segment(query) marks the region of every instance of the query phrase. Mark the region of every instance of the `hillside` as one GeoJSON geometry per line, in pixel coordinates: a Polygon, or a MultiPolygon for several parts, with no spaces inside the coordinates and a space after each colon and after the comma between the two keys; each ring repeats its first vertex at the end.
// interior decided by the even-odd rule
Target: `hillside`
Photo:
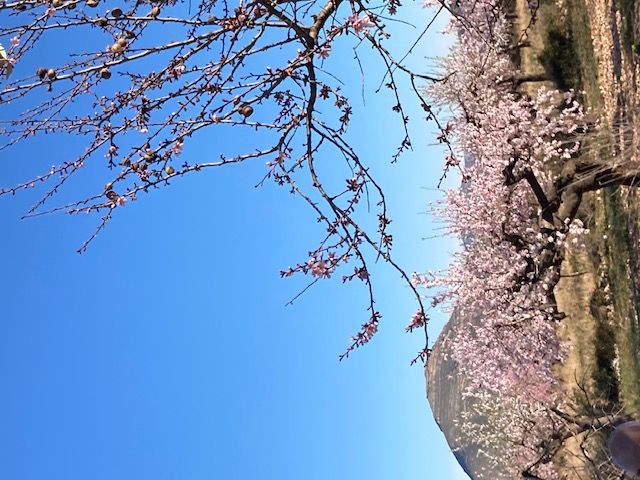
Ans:
{"type": "Polygon", "coordinates": [[[459,463],[463,469],[471,478],[485,480],[509,480],[505,473],[497,472],[482,453],[482,447],[465,438],[458,421],[463,413],[470,412],[473,400],[463,398],[464,384],[464,379],[460,374],[455,362],[450,358],[448,344],[452,331],[464,323],[473,324],[473,320],[463,319],[454,312],[435,343],[425,372],[427,384],[427,397],[434,417],[459,463]]]}

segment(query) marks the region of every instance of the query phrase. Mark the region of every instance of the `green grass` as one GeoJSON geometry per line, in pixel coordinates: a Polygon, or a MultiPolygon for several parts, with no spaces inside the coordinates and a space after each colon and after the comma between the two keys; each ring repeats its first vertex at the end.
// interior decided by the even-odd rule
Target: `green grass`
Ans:
{"type": "Polygon", "coordinates": [[[621,407],[626,415],[637,416],[640,412],[640,334],[636,321],[640,305],[640,292],[632,275],[634,270],[630,266],[636,264],[640,254],[637,240],[630,235],[630,227],[640,214],[640,204],[631,200],[626,207],[621,200],[629,192],[621,188],[607,188],[602,193],[602,202],[589,202],[584,209],[596,211],[595,219],[591,223],[592,233],[587,241],[593,264],[597,267],[599,284],[591,299],[590,308],[596,323],[592,352],[586,352],[593,361],[592,378],[596,396],[604,400],[611,406],[621,407]],[[613,364],[616,353],[618,358],[619,382],[613,364]],[[612,309],[612,314],[607,314],[607,309],[612,309]]]}
{"type": "MultiPolygon", "coordinates": [[[[601,398],[606,405],[614,408],[620,405],[619,384],[615,370],[614,362],[616,357],[615,353],[616,337],[614,324],[609,320],[607,312],[608,300],[604,292],[603,285],[599,285],[591,299],[590,306],[591,313],[596,322],[594,339],[592,347],[595,355],[594,370],[592,375],[598,398],[601,398]]],[[[604,284],[608,283],[605,276],[604,284]]]]}
{"type": "Polygon", "coordinates": [[[640,46],[636,41],[634,37],[634,22],[635,0],[619,0],[618,5],[622,18],[621,39],[621,43],[623,47],[627,52],[640,53],[638,50],[640,46]]]}
{"type": "Polygon", "coordinates": [[[602,103],[598,82],[597,65],[592,44],[588,13],[584,0],[566,0],[566,16],[553,3],[546,4],[541,16],[541,20],[544,25],[544,36],[545,47],[539,56],[541,62],[549,74],[556,82],[560,88],[572,88],[578,90],[584,90],[590,106],[599,107],[602,103]]]}
{"type": "Polygon", "coordinates": [[[559,29],[554,28],[550,28],[546,33],[544,41],[545,46],[539,58],[547,73],[554,81],[560,90],[577,89],[581,89],[582,81],[582,77],[581,66],[575,51],[575,44],[571,36],[559,29]]]}
{"type": "Polygon", "coordinates": [[[604,191],[604,223],[599,229],[607,238],[602,244],[602,252],[606,262],[606,269],[605,273],[608,278],[614,312],[616,331],[616,340],[619,356],[620,382],[620,394],[626,413],[633,414],[640,412],[640,360],[638,353],[640,342],[638,329],[636,323],[638,303],[639,303],[637,287],[634,283],[629,266],[634,255],[638,255],[638,246],[634,245],[629,234],[629,222],[638,218],[636,207],[625,208],[621,200],[624,190],[617,188],[604,191]]]}
{"type": "Polygon", "coordinates": [[[577,60],[580,66],[580,88],[585,91],[591,107],[598,107],[602,105],[602,99],[599,88],[597,68],[597,61],[593,49],[588,11],[584,0],[567,0],[567,7],[568,13],[566,17],[571,37],[574,43],[577,60]]]}

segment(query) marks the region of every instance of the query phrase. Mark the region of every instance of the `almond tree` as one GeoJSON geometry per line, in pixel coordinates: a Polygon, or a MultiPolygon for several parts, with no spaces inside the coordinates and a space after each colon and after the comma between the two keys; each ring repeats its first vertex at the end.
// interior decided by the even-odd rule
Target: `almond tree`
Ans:
{"type": "MultiPolygon", "coordinates": [[[[464,1],[430,3],[446,6],[453,14],[450,27],[459,39],[442,63],[444,81],[428,88],[429,94],[439,106],[450,108],[453,117],[448,127],[455,152],[446,160],[449,166],[464,166],[462,188],[448,192],[437,213],[445,220],[451,233],[461,238],[464,246],[447,273],[415,275],[415,283],[437,289],[431,304],[450,302],[462,318],[469,318],[469,323],[458,328],[451,339],[453,356],[466,380],[466,395],[475,398],[479,409],[471,416],[487,419],[486,427],[467,420],[467,433],[483,444],[492,444],[494,461],[508,468],[512,478],[559,478],[552,462],[555,450],[567,437],[557,432],[570,415],[564,411],[553,367],[564,358],[555,327],[565,316],[558,309],[554,295],[566,249],[581,247],[581,236],[588,232],[577,215],[584,193],[615,185],[634,185],[640,166],[634,158],[600,157],[589,150],[606,132],[605,126],[597,126],[583,110],[574,92],[557,92],[539,88],[531,97],[520,88],[525,81],[538,81],[543,78],[523,76],[512,62],[510,52],[520,44],[524,35],[514,33],[508,17],[509,5],[498,0],[464,1]]],[[[533,16],[538,5],[532,4],[533,16]]]]}
{"type": "Polygon", "coordinates": [[[113,1],[85,0],[12,0],[0,3],[0,39],[6,47],[0,50],[0,72],[7,77],[0,85],[2,151],[37,136],[47,149],[45,135],[71,135],[84,139],[84,149],[72,158],[55,158],[55,164],[38,175],[0,189],[2,196],[41,186],[44,195],[27,212],[26,217],[55,212],[96,213],[100,219],[96,229],[78,249],[83,253],[118,210],[156,189],[197,171],[239,163],[261,161],[267,165],[261,184],[270,179],[306,201],[326,233],[306,260],[281,272],[284,277],[299,273],[311,276],[311,283],[330,277],[343,266],[342,282],[362,281],[369,294],[369,318],[352,340],[343,357],[370,340],[376,332],[381,314],[376,310],[369,263],[380,258],[391,265],[414,292],[419,308],[410,325],[426,329],[426,316],[419,296],[406,272],[391,256],[392,237],[384,193],[370,173],[367,164],[352,147],[347,132],[353,111],[336,75],[325,69],[325,62],[335,48],[355,52],[354,69],[367,67],[359,62],[359,51],[373,50],[386,73],[382,83],[393,101],[393,111],[405,131],[392,162],[411,146],[398,80],[401,76],[429,119],[439,125],[418,88],[418,82],[435,82],[439,79],[411,71],[386,48],[387,32],[385,22],[393,21],[400,5],[397,0],[386,0],[375,6],[360,0],[210,0],[179,2],[175,0],[113,1]],[[245,128],[251,141],[201,159],[180,156],[184,145],[206,129],[245,128]],[[101,161],[111,174],[105,185],[92,185],[93,194],[69,202],[53,203],[67,182],[86,166],[101,161]],[[322,164],[343,161],[345,176],[336,189],[336,179],[323,176],[322,164]],[[370,205],[375,208],[377,231],[362,227],[370,205]]]}

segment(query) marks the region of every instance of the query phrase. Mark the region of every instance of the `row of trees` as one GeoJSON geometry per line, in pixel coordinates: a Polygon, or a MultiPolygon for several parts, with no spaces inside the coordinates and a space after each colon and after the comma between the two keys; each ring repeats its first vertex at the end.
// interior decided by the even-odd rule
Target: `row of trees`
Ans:
{"type": "MultiPolygon", "coordinates": [[[[459,0],[445,4],[452,13],[451,27],[458,40],[442,63],[444,82],[431,85],[427,92],[436,104],[452,109],[451,138],[456,152],[446,160],[450,165],[464,164],[462,188],[450,191],[436,212],[444,219],[451,233],[461,238],[464,246],[447,272],[416,275],[416,283],[435,290],[431,303],[451,302],[459,316],[470,319],[449,338],[453,355],[467,383],[465,395],[473,398],[474,408],[463,421],[467,437],[485,447],[483,451],[508,478],[560,479],[553,459],[565,441],[603,424],[598,415],[576,416],[561,393],[553,370],[566,354],[557,334],[557,326],[564,316],[557,305],[554,293],[567,249],[580,249],[587,230],[577,215],[584,193],[615,185],[635,185],[639,165],[628,158],[599,158],[585,153],[584,143],[606,131],[586,114],[573,91],[561,92],[537,88],[532,96],[522,90],[525,80],[542,80],[545,76],[523,76],[512,60],[514,51],[522,47],[527,32],[515,31],[511,21],[512,4],[499,0],[459,0]]],[[[530,4],[532,18],[536,16],[537,2],[530,4]]]]}

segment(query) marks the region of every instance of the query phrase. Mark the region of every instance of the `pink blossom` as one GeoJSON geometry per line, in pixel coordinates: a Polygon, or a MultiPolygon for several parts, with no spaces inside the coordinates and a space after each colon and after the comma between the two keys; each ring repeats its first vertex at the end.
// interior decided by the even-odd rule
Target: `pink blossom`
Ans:
{"type": "MultiPolygon", "coordinates": [[[[457,165],[464,155],[463,185],[448,192],[435,211],[447,223],[449,233],[460,238],[464,246],[454,257],[453,265],[443,274],[414,277],[414,284],[436,290],[431,297],[433,305],[448,304],[455,308],[456,317],[463,319],[446,340],[451,346],[452,356],[467,381],[465,396],[474,398],[479,409],[473,413],[502,423],[486,425],[474,433],[473,421],[462,421],[464,429],[482,444],[502,453],[513,470],[513,478],[520,476],[523,466],[534,462],[537,442],[549,437],[552,427],[546,407],[557,403],[555,367],[565,354],[556,330],[557,318],[553,288],[559,280],[559,266],[546,264],[544,259],[562,255],[565,248],[584,234],[585,228],[574,218],[560,224],[544,219],[540,203],[527,180],[533,176],[543,190],[553,185],[554,179],[549,164],[560,167],[578,152],[579,142],[557,140],[576,137],[574,133],[585,124],[585,114],[573,95],[568,95],[561,111],[557,109],[559,93],[542,88],[525,97],[503,81],[519,74],[506,52],[488,46],[487,39],[510,38],[512,25],[502,14],[494,15],[495,0],[481,4],[468,0],[456,1],[456,17],[450,21],[458,39],[441,63],[446,82],[437,82],[428,88],[429,95],[440,105],[446,105],[456,112],[440,138],[452,147],[446,162],[447,167],[457,165]],[[518,446],[511,438],[529,441],[518,446]],[[465,27],[474,24],[474,32],[465,27]]],[[[551,466],[540,466],[538,472],[545,478],[559,478],[551,466]]],[[[414,316],[406,329],[410,331],[422,325],[422,318],[414,316]]]]}
{"type": "Polygon", "coordinates": [[[326,43],[320,47],[316,50],[316,55],[320,58],[324,59],[328,57],[331,51],[331,45],[327,43],[326,43]]]}
{"type": "Polygon", "coordinates": [[[370,28],[374,27],[375,25],[367,13],[360,17],[358,17],[357,14],[352,14],[347,20],[349,25],[353,28],[356,33],[361,33],[370,28]]]}
{"type": "Polygon", "coordinates": [[[184,73],[186,67],[183,63],[179,63],[168,70],[168,74],[171,78],[176,79],[181,75],[184,73]]]}
{"type": "Polygon", "coordinates": [[[407,332],[411,332],[415,329],[423,327],[426,323],[426,319],[425,314],[419,310],[412,315],[410,323],[407,325],[406,330],[407,332]]]}
{"type": "Polygon", "coordinates": [[[178,140],[173,146],[171,150],[174,154],[178,155],[182,153],[183,147],[183,142],[179,141],[178,140]]]}

